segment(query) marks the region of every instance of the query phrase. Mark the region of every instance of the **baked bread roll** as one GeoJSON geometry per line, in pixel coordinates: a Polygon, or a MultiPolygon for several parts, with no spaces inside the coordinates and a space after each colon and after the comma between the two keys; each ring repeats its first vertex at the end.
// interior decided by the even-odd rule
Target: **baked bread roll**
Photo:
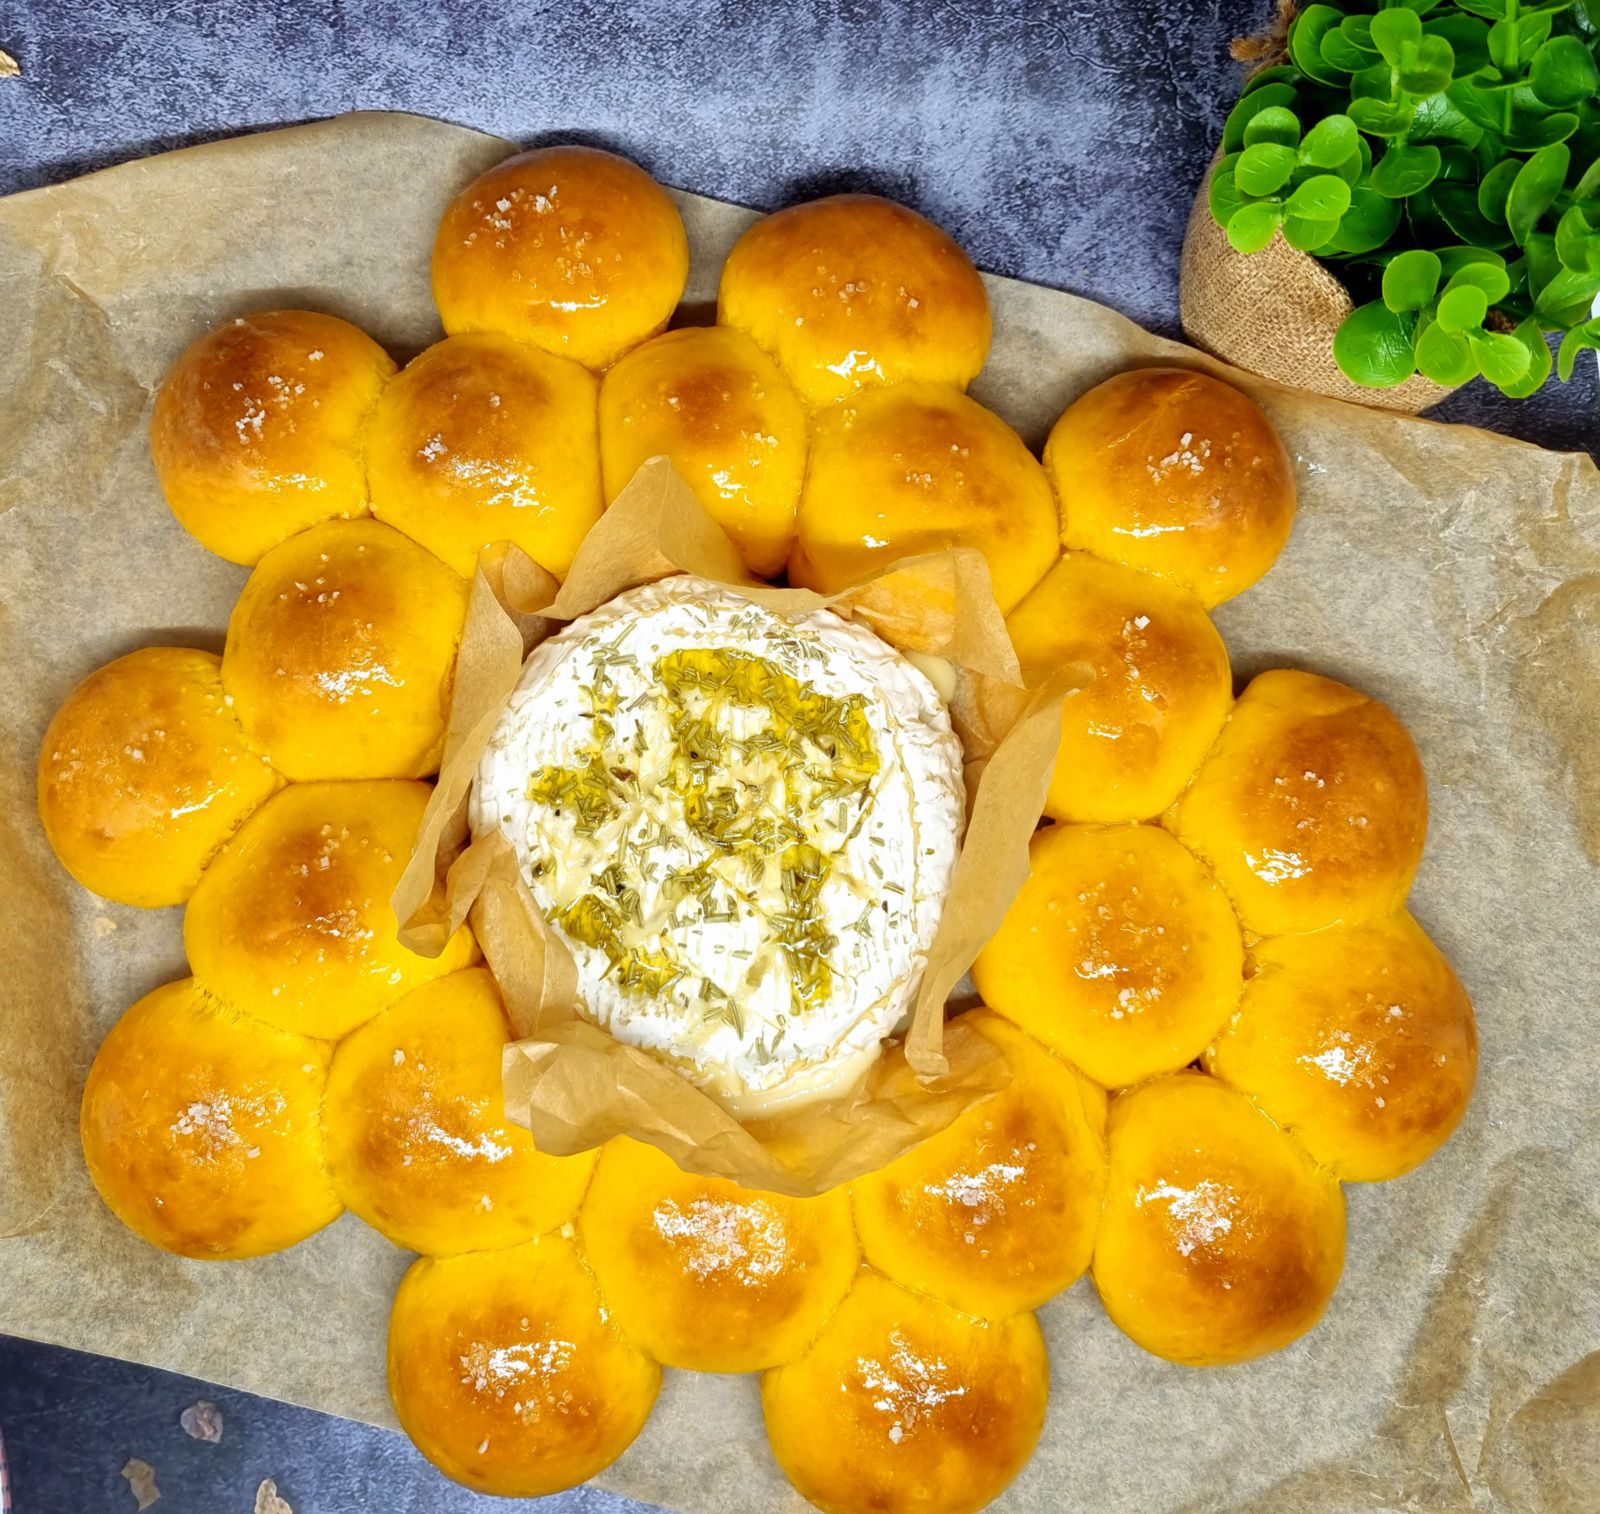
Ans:
{"type": "Polygon", "coordinates": [[[1403,904],[1419,865],[1427,829],[1427,787],[1420,760],[1406,729],[1386,706],[1342,684],[1306,672],[1279,670],[1261,674],[1245,689],[1215,746],[1173,812],[1171,826],[1180,839],[1210,865],[1250,931],[1263,936],[1317,930],[1339,922],[1353,923],[1389,913],[1403,904]]]}
{"type": "Polygon", "coordinates": [[[335,1051],[324,1106],[329,1175],[346,1206],[400,1247],[436,1256],[515,1245],[573,1220],[594,1167],[594,1153],[555,1158],[538,1152],[527,1130],[507,1121],[501,1084],[502,1051],[512,1035],[493,979],[487,970],[476,967],[425,983],[349,1034],[335,1051]]]}
{"type": "Polygon", "coordinates": [[[996,599],[1008,613],[1046,573],[1057,557],[1059,520],[1046,477],[1018,436],[999,418],[950,386],[905,382],[868,391],[815,417],[809,464],[797,521],[797,543],[788,568],[791,582],[827,593],[844,589],[901,558],[961,546],[976,548],[987,559],[996,599]]]}
{"type": "Polygon", "coordinates": [[[807,404],[824,407],[867,386],[922,380],[965,388],[981,369],[988,354],[993,326],[983,283],[964,251],[940,227],[904,206],[871,195],[847,194],[816,200],[761,218],[745,231],[727,259],[720,280],[718,322],[744,331],[774,357],[807,404]]]}
{"type": "Polygon", "coordinates": [[[555,1231],[516,1248],[419,1261],[408,1271],[397,1293],[391,1314],[388,1355],[390,1392],[400,1422],[420,1451],[444,1474],[480,1492],[527,1499],[557,1492],[590,1478],[617,1459],[643,1428],[659,1390],[660,1368],[620,1335],[572,1241],[555,1231]]]}
{"type": "Polygon", "coordinates": [[[517,154],[478,176],[447,208],[437,233],[432,260],[433,293],[448,334],[487,332],[512,337],[598,370],[665,327],[683,294],[688,274],[688,243],[680,215],[668,194],[643,169],[611,153],[580,146],[555,146],[517,154]]]}
{"type": "Polygon", "coordinates": [[[1036,833],[1030,849],[1031,872],[998,930],[972,966],[974,981],[986,1004],[1052,1048],[1105,1087],[1123,1087],[1194,1061],[1236,1007],[1242,987],[1243,949],[1239,925],[1222,890],[1195,857],[1157,827],[1057,825],[1036,833]]]}
{"type": "Polygon", "coordinates": [[[1478,1037],[1470,1000],[1450,964],[1408,913],[1403,910],[1375,921],[1258,943],[1252,953],[1255,965],[1236,1015],[1205,1055],[1208,1069],[1246,1094],[1278,1124],[1293,1131],[1314,1158],[1345,1180],[1382,1181],[1412,1170],[1444,1144],[1459,1123],[1471,1098],[1478,1062],[1478,1037]]]}
{"type": "Polygon", "coordinates": [[[1044,447],[1044,463],[1061,502],[1065,545],[1168,578],[1192,591],[1209,609],[1247,589],[1273,565],[1288,540],[1297,504],[1292,462],[1266,415],[1249,397],[1218,379],[1184,368],[1145,368],[1120,373],[1081,396],[1058,420],[1044,447]]]}
{"type": "Polygon", "coordinates": [[[968,1514],[996,1499],[1029,1460],[1043,1428],[1049,1387],[1049,1368],[1043,1337],[1031,1313],[996,1322],[980,1321],[865,1270],[805,1356],[764,1374],[762,1396],[768,1440],[781,1469],[803,1497],[828,1514],[968,1514]]]}
{"type": "Polygon", "coordinates": [[[502,336],[479,334],[450,337],[417,356],[387,388],[367,429],[366,456],[374,515],[431,551],[458,574],[471,579],[482,547],[509,540],[558,577],[566,576],[579,544],[601,514],[595,379],[582,366],[502,336]]]}
{"type": "Polygon", "coordinates": [[[330,1049],[227,1008],[187,979],[160,987],[130,1007],[106,1037],[89,1072],[81,1105],[80,1136],[89,1173],[106,1204],[127,1227],[155,1246],[190,1258],[215,1260],[247,1258],[290,1247],[336,1219],[341,1207],[324,1170],[320,1110],[330,1049]]]}
{"type": "Polygon", "coordinates": [[[361,430],[395,364],[380,346],[354,326],[335,317],[310,311],[280,310],[238,318],[202,336],[181,355],[157,393],[152,416],[151,449],[158,478],[169,505],[185,529],[211,551],[238,563],[253,564],[270,548],[319,521],[367,514],[368,500],[360,444],[361,430]]]}
{"type": "Polygon", "coordinates": [[[436,959],[420,956],[400,945],[390,897],[410,856],[430,790],[420,782],[290,784],[255,813],[216,857],[190,899],[184,922],[185,947],[197,980],[220,999],[284,1029],[327,1040],[337,1039],[420,985],[475,962],[477,946],[464,926],[436,959]]]}
{"type": "Polygon", "coordinates": [[[789,553],[806,457],[806,415],[795,393],[771,359],[745,335],[729,327],[683,329],[665,333],[624,356],[606,374],[600,389],[600,438],[606,504],[613,502],[645,461],[660,454],[669,458],[701,503],[734,542],[751,572],[769,578],[781,573],[789,553]]]}
{"type": "Polygon", "coordinates": [[[1080,552],[1067,552],[1006,621],[1026,682],[1032,688],[1061,666],[1075,663],[1088,678],[1067,694],[1063,709],[1063,735],[1045,805],[1046,814],[1057,820],[1096,822],[1145,820],[1160,814],[1177,798],[1220,730],[1233,699],[1230,664],[1223,640],[1194,596],[1169,582],[1080,552]]]}
{"type": "Polygon", "coordinates": [[[154,647],[133,652],[93,672],[73,689],[52,719],[41,746],[37,774],[38,805],[45,832],[55,854],[76,880],[101,896],[120,903],[155,908],[186,901],[214,852],[282,782],[265,760],[250,750],[224,695],[216,655],[188,648],[154,647]]]}
{"type": "Polygon", "coordinates": [[[888,1165],[850,1185],[857,1227],[869,1263],[896,1281],[984,1318],[1001,1319],[1038,1306],[1076,1281],[1089,1266],[1105,1183],[1105,1093],[995,1013],[978,1009],[962,1018],[1003,1053],[1012,1071],[1009,1085],[972,1105],[955,1122],[888,1165]]]}
{"type": "Polygon", "coordinates": [[[1109,1181],[1094,1262],[1095,1283],[1111,1319],[1143,1349],[1181,1365],[1208,1366],[1241,1362],[1284,1347],[1317,1323],[1336,1287],[1343,1266],[1346,1230],[1344,1198],[1337,1181],[1239,1094],[1211,1077],[1185,1070],[1146,1084],[1113,1099],[1109,1124],[1109,1181]]]}
{"type": "Polygon", "coordinates": [[[324,522],[267,553],[247,582],[230,619],[220,674],[248,740],[291,780],[413,778],[436,772],[443,745],[455,662],[466,614],[468,583],[408,538],[376,521],[324,522]]]}
{"type": "Polygon", "coordinates": [[[809,1200],[746,1189],[731,1181],[686,1173],[658,1148],[620,1137],[605,1146],[580,1216],[584,1252],[616,1321],[627,1336],[664,1365],[699,1371],[744,1373],[792,1360],[812,1341],[850,1287],[860,1265],[847,1192],[841,1188],[809,1200]]]}

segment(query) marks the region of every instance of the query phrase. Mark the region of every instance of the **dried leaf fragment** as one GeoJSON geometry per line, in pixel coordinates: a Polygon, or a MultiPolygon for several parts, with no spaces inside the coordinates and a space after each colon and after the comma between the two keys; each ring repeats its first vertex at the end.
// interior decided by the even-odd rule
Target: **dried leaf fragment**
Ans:
{"type": "Polygon", "coordinates": [[[180,1416],[180,1427],[192,1438],[212,1444],[219,1443],[222,1437],[223,1421],[221,1412],[213,1402],[200,1400],[183,1410],[180,1416]]]}
{"type": "Polygon", "coordinates": [[[151,1465],[141,1459],[130,1459],[121,1470],[121,1474],[128,1482],[130,1489],[137,1501],[138,1510],[143,1511],[157,1502],[162,1495],[156,1484],[154,1470],[151,1465]]]}
{"type": "Polygon", "coordinates": [[[21,73],[20,67],[16,60],[7,52],[0,50],[0,78],[19,77],[21,73]]]}
{"type": "Polygon", "coordinates": [[[278,1494],[277,1487],[274,1479],[268,1478],[262,1481],[257,1491],[254,1509],[254,1514],[294,1514],[291,1505],[278,1494]]]}

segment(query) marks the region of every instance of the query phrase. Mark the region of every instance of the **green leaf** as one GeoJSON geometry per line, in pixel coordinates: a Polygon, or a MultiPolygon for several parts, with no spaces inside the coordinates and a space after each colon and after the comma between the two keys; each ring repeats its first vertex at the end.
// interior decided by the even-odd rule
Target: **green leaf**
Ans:
{"type": "Polygon", "coordinates": [[[1528,349],[1530,360],[1529,370],[1520,381],[1500,386],[1510,398],[1527,398],[1544,386],[1552,370],[1552,354],[1537,321],[1530,318],[1519,324],[1511,334],[1528,349]]]}
{"type": "Polygon", "coordinates": [[[1286,185],[1297,164],[1297,157],[1293,148],[1275,142],[1260,142],[1244,148],[1235,169],[1235,180],[1240,192],[1250,196],[1272,195],[1286,185]]]}
{"type": "Polygon", "coordinates": [[[1337,364],[1346,377],[1358,385],[1378,388],[1391,387],[1405,381],[1416,370],[1412,346],[1413,319],[1407,315],[1391,311],[1379,300],[1358,307],[1342,322],[1334,337],[1333,352],[1337,364]]]}
{"type": "Polygon", "coordinates": [[[1407,48],[1404,61],[1397,71],[1400,88],[1414,94],[1429,95],[1446,90],[1451,83],[1455,62],[1453,50],[1448,41],[1439,36],[1425,36],[1413,51],[1407,48]]]}
{"type": "Polygon", "coordinates": [[[1330,5],[1313,4],[1297,15],[1290,28],[1288,39],[1289,54],[1294,64],[1308,77],[1320,83],[1337,88],[1344,86],[1345,76],[1330,68],[1321,55],[1320,43],[1323,36],[1342,21],[1342,15],[1330,5]]]}
{"type": "Polygon", "coordinates": [[[1580,200],[1600,199],[1600,158],[1596,158],[1584,172],[1573,191],[1574,198],[1580,200]]]}
{"type": "Polygon", "coordinates": [[[1506,224],[1506,203],[1512,185],[1522,166],[1520,159],[1511,158],[1497,164],[1484,175],[1479,187],[1477,197],[1478,208],[1485,218],[1502,225],[1506,224]]]}
{"type": "Polygon", "coordinates": [[[1518,64],[1516,23],[1510,20],[1500,20],[1491,26],[1487,41],[1490,58],[1495,67],[1506,73],[1516,72],[1518,64]]]}
{"type": "Polygon", "coordinates": [[[1559,327],[1566,327],[1581,321],[1588,315],[1600,286],[1600,279],[1584,271],[1561,269],[1548,278],[1539,288],[1535,302],[1536,311],[1547,323],[1559,327]]]}
{"type": "Polygon", "coordinates": [[[1496,249],[1512,245],[1512,240],[1508,230],[1484,217],[1478,207],[1476,194],[1470,184],[1438,182],[1432,187],[1437,212],[1454,235],[1477,247],[1496,249]]]}
{"type": "Polygon", "coordinates": [[[1359,137],[1356,126],[1347,115],[1335,114],[1316,122],[1305,134],[1300,144],[1299,155],[1301,161],[1317,168],[1333,169],[1357,156],[1359,137]]]}
{"type": "Polygon", "coordinates": [[[1477,363],[1484,376],[1499,387],[1517,383],[1526,376],[1531,364],[1531,354],[1523,342],[1510,333],[1477,331],[1469,334],[1468,339],[1477,363]]]}
{"type": "Polygon", "coordinates": [[[1581,207],[1575,203],[1563,213],[1557,225],[1555,236],[1556,254],[1565,268],[1584,272],[1600,271],[1600,240],[1581,207]]]}
{"type": "Polygon", "coordinates": [[[1222,143],[1224,153],[1238,152],[1245,144],[1244,132],[1247,125],[1261,111],[1274,107],[1287,108],[1299,104],[1299,92],[1291,86],[1283,84],[1274,84],[1247,92],[1234,106],[1224,125],[1222,143]]]}
{"type": "Polygon", "coordinates": [[[1552,33],[1553,15],[1549,10],[1535,10],[1532,5],[1525,5],[1516,23],[1517,31],[1517,48],[1519,59],[1530,61],[1552,33]]]}
{"type": "Polygon", "coordinates": [[[1483,290],[1469,285],[1463,285],[1448,290],[1440,296],[1436,309],[1437,323],[1447,331],[1464,332],[1481,326],[1488,311],[1488,301],[1483,290]]]}
{"type": "MultiPolygon", "coordinates": [[[[1539,105],[1531,109],[1525,106],[1514,110],[1511,128],[1503,133],[1506,144],[1518,152],[1531,152],[1564,141],[1579,129],[1580,117],[1572,112],[1547,113],[1547,107],[1539,105]]],[[[1519,90],[1512,93],[1515,100],[1523,91],[1519,90]]]]}
{"type": "Polygon", "coordinates": [[[1244,127],[1244,142],[1247,147],[1259,143],[1277,143],[1293,148],[1298,146],[1301,136],[1299,119],[1291,110],[1282,106],[1268,106],[1255,114],[1244,127]]]}
{"type": "Polygon", "coordinates": [[[1502,20],[1507,14],[1507,0],[1455,0],[1459,8],[1490,20],[1502,20]]]}
{"type": "Polygon", "coordinates": [[[1564,144],[1559,143],[1540,149],[1525,162],[1511,184],[1506,203],[1507,224],[1515,240],[1524,245],[1562,188],[1570,164],[1571,154],[1564,144]]]}
{"type": "Polygon", "coordinates": [[[1327,30],[1319,39],[1319,50],[1322,61],[1331,71],[1354,74],[1371,65],[1373,61],[1372,52],[1361,49],[1353,42],[1342,27],[1327,30]]]}
{"type": "Polygon", "coordinates": [[[1560,344],[1556,365],[1561,382],[1570,382],[1578,353],[1584,350],[1600,350],[1600,319],[1593,319],[1568,329],[1560,344]]]}
{"type": "Polygon", "coordinates": [[[1448,99],[1469,120],[1481,128],[1498,133],[1502,130],[1504,123],[1500,97],[1486,88],[1457,79],[1447,93],[1448,99]]]}
{"type": "Polygon", "coordinates": [[[1488,39],[1488,26],[1481,20],[1454,12],[1448,12],[1426,21],[1423,29],[1427,35],[1443,37],[1449,43],[1454,54],[1454,74],[1457,79],[1469,77],[1486,67],[1489,62],[1488,39]]]}
{"type": "Polygon", "coordinates": [[[1211,176],[1208,197],[1211,214],[1219,226],[1226,227],[1233,214],[1246,202],[1238,190],[1234,178],[1234,170],[1230,160],[1225,159],[1211,176]]]}
{"type": "Polygon", "coordinates": [[[1346,112],[1361,131],[1385,138],[1398,136],[1409,129],[1414,114],[1410,109],[1386,101],[1367,98],[1353,98],[1346,112]]]}
{"type": "Polygon", "coordinates": [[[1509,272],[1503,259],[1496,257],[1477,260],[1461,265],[1448,275],[1446,292],[1468,287],[1477,288],[1483,295],[1487,306],[1495,305],[1509,294],[1511,286],[1509,272]]]}
{"type": "Polygon", "coordinates": [[[1371,38],[1384,60],[1394,67],[1402,65],[1406,45],[1417,46],[1423,37],[1420,18],[1411,10],[1390,8],[1378,12],[1371,20],[1371,38]]]}
{"type": "Polygon", "coordinates": [[[1230,218],[1227,228],[1228,240],[1236,251],[1247,254],[1263,250],[1271,241],[1281,222],[1281,207],[1271,201],[1244,204],[1230,218]]]}
{"type": "Polygon", "coordinates": [[[1338,220],[1319,220],[1286,213],[1282,227],[1284,238],[1293,247],[1304,252],[1317,252],[1327,245],[1338,231],[1338,220]]]}
{"type": "Polygon", "coordinates": [[[1439,257],[1433,252],[1423,249],[1411,249],[1400,253],[1389,261],[1382,274],[1382,303],[1392,312],[1398,313],[1421,310],[1432,302],[1440,281],[1442,266],[1439,257]]]}
{"type": "Polygon", "coordinates": [[[1400,223],[1402,212],[1400,203],[1379,194],[1368,185],[1359,183],[1352,191],[1351,206],[1342,219],[1337,233],[1324,251],[1349,256],[1363,256],[1385,245],[1394,234],[1400,223]]]}
{"type": "MultiPolygon", "coordinates": [[[[1372,187],[1382,194],[1395,199],[1407,198],[1429,185],[1438,175],[1441,165],[1441,155],[1438,148],[1430,145],[1413,146],[1404,144],[1395,144],[1390,146],[1374,167],[1371,179],[1372,187]]],[[[1389,14],[1411,14],[1407,12],[1380,12],[1379,16],[1389,14]]]]}
{"type": "Polygon", "coordinates": [[[1444,330],[1438,323],[1434,323],[1421,333],[1415,343],[1415,360],[1417,368],[1428,378],[1439,385],[1452,388],[1467,382],[1479,372],[1472,348],[1464,335],[1444,330]]]}
{"type": "Polygon", "coordinates": [[[1262,69],[1249,77],[1243,87],[1243,94],[1247,95],[1273,85],[1284,83],[1294,84],[1300,77],[1299,71],[1291,64],[1283,63],[1262,69]]]}
{"type": "Polygon", "coordinates": [[[1547,105],[1559,107],[1576,105],[1592,97],[1600,83],[1600,72],[1588,47],[1576,36],[1562,35],[1551,38],[1539,47],[1531,62],[1528,78],[1534,94],[1547,105]]]}
{"type": "Polygon", "coordinates": [[[1363,67],[1369,66],[1375,59],[1378,50],[1371,34],[1371,17],[1362,15],[1347,15],[1340,24],[1338,29],[1342,37],[1359,50],[1368,55],[1363,67]]]}
{"type": "Polygon", "coordinates": [[[1332,222],[1336,225],[1351,203],[1351,189],[1341,178],[1328,174],[1320,174],[1307,179],[1294,190],[1285,203],[1286,214],[1308,220],[1332,222]]]}

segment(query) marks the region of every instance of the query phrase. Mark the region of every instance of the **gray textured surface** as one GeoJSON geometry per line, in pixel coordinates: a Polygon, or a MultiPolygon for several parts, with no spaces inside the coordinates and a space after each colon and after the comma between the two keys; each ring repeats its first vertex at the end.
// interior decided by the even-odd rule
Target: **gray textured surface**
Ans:
{"type": "MultiPolygon", "coordinates": [[[[413,109],[524,140],[574,136],[623,149],[674,185],[765,207],[842,187],[870,187],[911,202],[943,221],[987,268],[1090,294],[1158,330],[1176,335],[1176,263],[1190,198],[1238,82],[1226,41],[1259,23],[1266,0],[1220,0],[1174,5],[1151,0],[1078,0],[1076,4],[942,4],[774,6],[687,3],[519,5],[480,0],[324,0],[320,3],[94,0],[17,0],[0,10],[0,46],[19,58],[25,77],[0,83],[0,192],[21,189],[194,140],[357,108],[413,109]]],[[[259,1479],[273,1475],[299,1514],[453,1514],[507,1507],[448,1488],[401,1438],[127,1365],[0,1341],[0,1425],[7,1437],[18,1514],[124,1514],[134,1503],[116,1472],[128,1455],[152,1461],[164,1491],[158,1514],[247,1514],[259,1479]],[[216,1448],[187,1440],[176,1416],[203,1392],[223,1406],[228,1432],[216,1448]]],[[[1585,381],[1516,407],[1475,389],[1455,398],[1444,413],[1562,448],[1593,444],[1594,391],[1585,381]]],[[[613,1514],[629,1505],[582,1492],[548,1506],[568,1514],[613,1514]]]]}

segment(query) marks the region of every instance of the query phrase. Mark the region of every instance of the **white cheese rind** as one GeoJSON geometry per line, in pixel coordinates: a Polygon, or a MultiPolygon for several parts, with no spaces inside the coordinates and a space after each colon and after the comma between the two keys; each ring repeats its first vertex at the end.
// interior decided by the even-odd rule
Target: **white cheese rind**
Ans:
{"type": "MultiPolygon", "coordinates": [[[[475,835],[498,829],[508,837],[540,908],[572,949],[588,1014],[621,1040],[660,1053],[739,1112],[804,1088],[833,1093],[832,1069],[855,1076],[907,1012],[920,981],[954,867],[964,818],[961,753],[944,706],[925,676],[869,631],[825,610],[790,619],[764,610],[725,586],[687,574],[627,592],[545,641],[530,657],[478,767],[469,813],[475,835]],[[719,768],[719,780],[743,779],[741,804],[788,804],[829,861],[814,906],[832,982],[820,1002],[802,1003],[786,957],[773,943],[773,920],[788,909],[778,866],[722,856],[685,822],[683,794],[666,779],[675,744],[656,669],[663,656],[690,650],[754,655],[829,701],[858,700],[877,753],[877,771],[848,801],[831,795],[797,809],[792,789],[773,792],[773,758],[719,768]],[[683,965],[683,975],[659,991],[618,984],[608,952],[563,930],[554,917],[595,888],[595,876],[625,857],[639,921],[627,938],[683,965]],[[596,752],[595,688],[604,685],[603,761],[627,780],[614,812],[584,815],[528,795],[531,776],[584,765],[596,752]],[[713,869],[713,920],[655,880],[703,862],[713,869]]],[[[774,722],[765,708],[717,706],[719,724],[737,739],[759,738],[774,722]]]]}

